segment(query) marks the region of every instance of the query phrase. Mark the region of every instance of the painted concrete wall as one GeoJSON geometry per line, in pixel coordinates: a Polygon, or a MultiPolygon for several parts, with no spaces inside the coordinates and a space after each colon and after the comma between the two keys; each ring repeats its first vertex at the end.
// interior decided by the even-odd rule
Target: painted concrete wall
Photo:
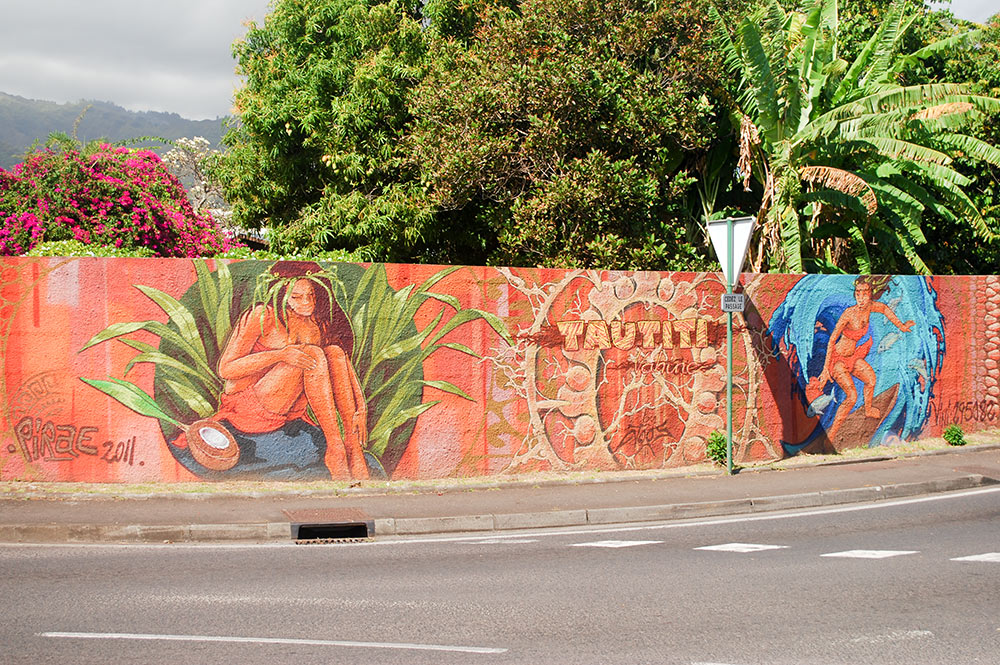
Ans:
{"type": "MultiPolygon", "coordinates": [[[[719,310],[723,287],[718,274],[578,271],[427,266],[198,261],[161,259],[7,259],[0,260],[0,479],[96,482],[238,479],[419,478],[507,474],[539,470],[675,468],[703,461],[708,434],[726,427],[726,315],[719,310]]],[[[738,463],[935,436],[953,422],[968,432],[997,426],[1000,421],[1000,276],[955,277],[743,275],[748,310],[735,316],[734,449],[738,463]]]]}

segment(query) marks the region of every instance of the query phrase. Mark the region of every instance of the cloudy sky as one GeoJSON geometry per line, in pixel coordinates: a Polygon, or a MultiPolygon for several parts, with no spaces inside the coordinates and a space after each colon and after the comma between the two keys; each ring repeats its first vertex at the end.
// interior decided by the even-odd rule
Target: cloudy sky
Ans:
{"type": "MultiPolygon", "coordinates": [[[[175,112],[189,119],[216,118],[230,113],[233,93],[239,83],[230,49],[232,42],[245,34],[247,20],[263,21],[271,0],[0,0],[0,91],[29,98],[65,103],[83,99],[113,102],[128,109],[175,112]]],[[[982,21],[997,10],[997,0],[952,0],[951,9],[958,17],[982,21]]]]}

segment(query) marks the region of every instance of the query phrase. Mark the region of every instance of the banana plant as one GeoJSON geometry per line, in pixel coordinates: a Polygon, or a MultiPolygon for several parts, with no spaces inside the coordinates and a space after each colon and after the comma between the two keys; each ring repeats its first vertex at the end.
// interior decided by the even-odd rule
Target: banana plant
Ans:
{"type": "Polygon", "coordinates": [[[979,114],[1000,112],[1000,99],[971,94],[966,86],[949,83],[900,85],[902,71],[913,63],[975,39],[977,31],[956,34],[904,55],[900,51],[903,38],[915,17],[911,8],[898,1],[852,63],[839,57],[838,0],[815,0],[801,12],[786,12],[776,0],[770,1],[734,26],[728,25],[714,6],[710,8],[715,41],[735,82],[723,95],[736,127],[741,127],[739,171],[749,192],[751,178],[761,184],[762,198],[758,213],[759,242],[750,260],[758,271],[766,260],[772,269],[795,272],[853,270],[868,274],[874,265],[868,247],[873,244],[919,274],[930,272],[916,249],[926,241],[920,227],[925,212],[933,212],[955,224],[968,223],[984,239],[998,235],[966,193],[972,181],[954,168],[954,160],[960,156],[1000,166],[1000,149],[961,131],[979,114]]]}

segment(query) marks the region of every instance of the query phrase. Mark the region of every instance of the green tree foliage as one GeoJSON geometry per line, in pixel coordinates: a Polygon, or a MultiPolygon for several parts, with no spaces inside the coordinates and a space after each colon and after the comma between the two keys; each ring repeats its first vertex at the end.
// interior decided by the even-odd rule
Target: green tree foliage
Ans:
{"type": "Polygon", "coordinates": [[[715,13],[717,42],[738,85],[729,90],[728,102],[740,131],[740,170],[749,186],[751,175],[761,189],[758,217],[762,227],[756,262],[780,270],[930,271],[916,249],[926,241],[921,225],[926,212],[957,226],[965,225],[982,238],[996,237],[992,227],[966,191],[973,181],[956,169],[958,158],[999,165],[1000,153],[994,146],[964,131],[975,117],[1000,110],[1000,100],[977,94],[968,86],[949,82],[907,83],[903,75],[909,66],[970,40],[970,33],[955,34],[903,55],[899,50],[916,16],[902,3],[893,4],[851,63],[842,58],[837,0],[818,0],[801,13],[787,12],[774,0],[735,25],[715,13]]]}
{"type": "Polygon", "coordinates": [[[690,229],[682,197],[693,181],[681,167],[687,153],[705,147],[712,138],[711,107],[698,84],[711,62],[705,47],[704,6],[693,2],[652,4],[633,0],[525,0],[517,9],[495,8],[483,12],[468,46],[452,39],[435,41],[431,69],[414,96],[413,156],[435,211],[439,211],[435,251],[443,258],[516,265],[657,268],[695,266],[699,262],[687,234],[701,241],[697,227],[690,229]]]}
{"type": "Polygon", "coordinates": [[[274,248],[284,251],[346,249],[357,259],[465,263],[487,262],[616,267],[678,267],[699,265],[694,246],[703,240],[685,208],[684,195],[693,181],[682,167],[687,153],[710,142],[712,108],[696,84],[712,60],[705,58],[706,18],[701,0],[658,5],[632,0],[601,3],[590,0],[505,2],[326,0],[283,0],[233,48],[247,84],[235,96],[240,120],[227,137],[229,153],[216,174],[223,182],[238,226],[270,226],[274,248]]]}
{"type": "Polygon", "coordinates": [[[1000,242],[992,239],[998,201],[996,28],[972,36],[948,13],[906,7],[895,0],[824,0],[797,12],[789,0],[727,3],[711,16],[703,0],[670,3],[628,0],[279,0],[266,20],[233,46],[247,84],[236,95],[239,118],[228,135],[229,151],[216,170],[239,227],[269,227],[274,252],[333,252],[356,260],[692,269],[711,266],[700,221],[747,210],[760,211],[764,234],[752,257],[757,269],[906,272],[992,272],[1000,242]],[[747,176],[745,192],[733,174],[747,176]]]}
{"type": "MultiPolygon", "coordinates": [[[[993,22],[979,31],[977,38],[964,46],[940,52],[915,65],[905,72],[909,80],[924,82],[953,81],[965,83],[976,94],[1000,97],[1000,25],[1000,15],[993,22]]],[[[984,240],[975,236],[967,224],[954,225],[942,217],[931,215],[923,226],[929,246],[924,256],[934,273],[994,274],[1000,262],[1000,239],[984,240]]],[[[954,168],[974,182],[969,195],[987,219],[1000,220],[1000,169],[995,164],[958,155],[954,168]]],[[[970,134],[994,146],[1000,146],[1000,111],[973,118],[968,130],[970,134]]],[[[966,29],[945,13],[937,33],[966,29]]]]}
{"type": "Polygon", "coordinates": [[[234,223],[252,228],[269,225],[273,232],[272,245],[277,249],[353,249],[357,259],[405,259],[430,219],[401,141],[410,118],[407,99],[413,87],[422,77],[427,46],[417,1],[370,2],[366,0],[283,0],[276,3],[262,26],[251,25],[244,39],[236,42],[233,51],[246,82],[235,98],[239,121],[224,138],[230,150],[215,174],[223,183],[234,214],[234,223]]]}

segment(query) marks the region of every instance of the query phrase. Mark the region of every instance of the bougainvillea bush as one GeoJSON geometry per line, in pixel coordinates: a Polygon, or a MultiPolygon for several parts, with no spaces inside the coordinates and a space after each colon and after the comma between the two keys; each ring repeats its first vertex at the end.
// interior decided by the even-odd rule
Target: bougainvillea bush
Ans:
{"type": "Polygon", "coordinates": [[[180,181],[169,172],[159,156],[152,151],[96,143],[79,149],[57,145],[36,151],[10,171],[0,169],[0,255],[18,255],[26,253],[39,243],[69,240],[127,250],[150,250],[154,256],[173,257],[213,256],[229,248],[230,242],[209,214],[195,212],[180,181]]]}

